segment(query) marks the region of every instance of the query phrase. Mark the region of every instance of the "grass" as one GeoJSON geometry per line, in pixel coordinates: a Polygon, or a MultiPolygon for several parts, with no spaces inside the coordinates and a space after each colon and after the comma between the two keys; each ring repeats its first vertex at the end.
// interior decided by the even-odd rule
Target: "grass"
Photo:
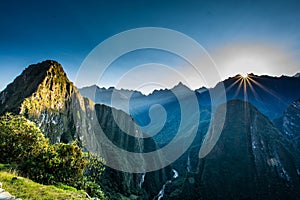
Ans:
{"type": "Polygon", "coordinates": [[[7,165],[0,164],[0,181],[3,185],[3,189],[8,192],[12,195],[24,200],[28,199],[35,200],[71,200],[87,199],[86,195],[85,195],[84,191],[78,191],[74,188],[68,186],[62,185],[55,186],[51,185],[48,186],[37,183],[29,179],[21,177],[17,177],[15,172],[9,172],[9,166],[7,165]]]}

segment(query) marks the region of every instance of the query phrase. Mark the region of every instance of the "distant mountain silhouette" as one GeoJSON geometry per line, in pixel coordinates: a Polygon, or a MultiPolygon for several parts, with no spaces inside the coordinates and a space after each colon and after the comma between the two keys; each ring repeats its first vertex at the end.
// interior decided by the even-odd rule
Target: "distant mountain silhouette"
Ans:
{"type": "Polygon", "coordinates": [[[223,82],[225,86],[226,90],[227,101],[234,99],[238,99],[250,102],[259,110],[266,115],[271,119],[281,116],[284,111],[291,102],[300,97],[300,79],[296,77],[280,76],[282,77],[261,76],[257,76],[253,74],[248,74],[249,78],[245,79],[242,78],[238,75],[234,77],[227,79],[223,82]],[[243,92],[245,87],[246,92],[247,93],[243,92]]]}
{"type": "MultiPolygon", "coordinates": [[[[161,146],[167,143],[174,137],[179,126],[180,122],[181,113],[180,108],[180,104],[176,95],[183,97],[184,101],[188,102],[191,95],[196,95],[196,93],[183,84],[180,83],[171,89],[157,90],[148,95],[144,95],[137,91],[124,90],[124,89],[119,90],[112,87],[107,89],[95,86],[87,87],[79,89],[82,95],[96,101],[98,103],[108,105],[122,110],[130,114],[140,126],[145,127],[143,131],[147,133],[152,133],[158,127],[154,126],[147,126],[151,121],[149,114],[149,110],[155,105],[159,105],[163,107],[166,113],[166,122],[164,126],[159,133],[155,137],[157,143],[161,146]]],[[[191,125],[196,122],[191,119],[190,121],[191,125]]],[[[205,113],[209,116],[209,112],[205,113]]]]}
{"type": "MultiPolygon", "coordinates": [[[[244,79],[239,75],[229,78],[217,84],[217,86],[213,88],[207,88],[203,87],[199,89],[195,90],[199,100],[199,105],[204,106],[210,106],[211,103],[210,98],[209,91],[213,91],[220,84],[224,84],[226,91],[226,95],[227,101],[237,99],[250,102],[264,114],[268,116],[271,120],[280,117],[291,102],[300,97],[300,79],[298,74],[292,77],[285,76],[275,77],[263,75],[264,76],[259,76],[252,74],[248,74],[249,78],[244,79]]],[[[112,105],[124,110],[121,103],[117,100],[126,98],[126,102],[130,96],[129,113],[135,117],[135,112],[147,111],[149,107],[154,104],[162,104],[162,105],[176,101],[175,96],[171,94],[171,89],[157,90],[147,96],[142,94],[138,91],[118,90],[112,87],[107,89],[103,88],[99,88],[94,86],[83,88],[79,90],[84,96],[89,98],[98,103],[109,105],[111,105],[111,95],[113,90],[118,95],[115,95],[116,105],[112,105]]],[[[191,89],[188,88],[181,83],[174,87],[181,87],[183,92],[191,89]]],[[[216,107],[217,105],[212,105],[216,107]]]]}

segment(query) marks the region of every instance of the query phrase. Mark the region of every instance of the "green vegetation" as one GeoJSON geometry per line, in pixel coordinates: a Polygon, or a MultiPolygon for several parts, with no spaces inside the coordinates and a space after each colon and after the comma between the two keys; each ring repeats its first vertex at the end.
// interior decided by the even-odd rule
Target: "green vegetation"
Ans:
{"type": "MultiPolygon", "coordinates": [[[[61,189],[75,191],[75,188],[87,191],[91,196],[105,199],[102,191],[99,185],[95,182],[97,177],[104,171],[104,162],[101,157],[89,154],[84,154],[79,146],[74,142],[70,144],[56,143],[58,144],[49,144],[48,140],[44,136],[34,123],[19,115],[15,116],[10,114],[6,114],[0,117],[0,153],[0,163],[9,163],[19,174],[39,183],[49,185],[55,185],[61,189]]],[[[8,168],[8,165],[1,165],[0,168],[8,168]]],[[[16,194],[17,197],[21,196],[16,194]]]]}
{"type": "Polygon", "coordinates": [[[54,184],[59,182],[76,187],[78,187],[82,179],[84,170],[87,165],[87,161],[84,157],[81,149],[74,143],[70,144],[66,144],[58,143],[59,144],[49,145],[38,153],[37,154],[34,152],[30,154],[24,162],[20,164],[20,169],[25,175],[29,177],[33,180],[45,184],[54,184]]]}
{"type": "Polygon", "coordinates": [[[40,153],[43,149],[47,148],[48,141],[44,137],[40,130],[36,126],[33,122],[28,121],[26,118],[19,116],[14,116],[10,114],[6,114],[0,118],[0,139],[1,137],[0,146],[1,151],[0,162],[3,163],[14,163],[19,164],[28,158],[31,153],[36,155],[40,153]]]}
{"type": "Polygon", "coordinates": [[[24,199],[41,200],[52,200],[56,199],[58,200],[75,199],[73,200],[80,199],[87,199],[86,195],[84,191],[77,191],[77,189],[66,186],[62,188],[62,185],[58,186],[48,186],[33,182],[32,180],[26,178],[18,177],[16,179],[16,174],[4,171],[0,171],[0,180],[3,184],[3,188],[14,196],[24,199]]]}

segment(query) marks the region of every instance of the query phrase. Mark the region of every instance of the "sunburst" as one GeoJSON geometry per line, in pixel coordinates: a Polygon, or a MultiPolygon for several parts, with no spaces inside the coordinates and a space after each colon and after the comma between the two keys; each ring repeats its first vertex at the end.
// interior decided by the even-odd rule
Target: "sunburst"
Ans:
{"type": "Polygon", "coordinates": [[[243,79],[247,79],[248,77],[248,73],[241,73],[239,74],[243,79]]]}
{"type": "Polygon", "coordinates": [[[248,97],[250,93],[251,92],[255,98],[257,100],[264,104],[264,103],[259,95],[255,90],[255,86],[260,88],[277,99],[277,100],[282,101],[275,92],[269,89],[260,83],[258,79],[261,78],[253,75],[254,74],[248,73],[240,73],[237,77],[236,75],[236,80],[230,85],[226,88],[226,92],[232,89],[236,84],[237,86],[237,88],[233,97],[233,98],[237,97],[240,91],[242,90],[243,92],[244,101],[248,101],[248,97]]]}

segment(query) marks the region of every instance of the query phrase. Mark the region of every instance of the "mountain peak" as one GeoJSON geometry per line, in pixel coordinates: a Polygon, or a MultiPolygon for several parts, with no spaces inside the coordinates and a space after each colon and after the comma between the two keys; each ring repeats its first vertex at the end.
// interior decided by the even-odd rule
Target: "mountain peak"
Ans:
{"type": "Polygon", "coordinates": [[[66,75],[61,65],[57,61],[51,60],[47,60],[36,64],[33,64],[27,67],[22,73],[19,77],[21,76],[26,79],[28,77],[26,76],[36,75],[45,76],[50,74],[45,72],[50,71],[54,71],[59,72],[59,74],[66,76],[66,75]]]}
{"type": "Polygon", "coordinates": [[[21,74],[0,93],[0,114],[3,114],[5,112],[12,112],[18,114],[20,113],[21,103],[27,98],[31,96],[39,90],[41,93],[39,94],[45,93],[45,90],[47,87],[52,92],[60,88],[61,90],[66,85],[70,95],[70,90],[72,90],[73,84],[69,80],[66,75],[62,67],[58,62],[51,60],[46,60],[46,61],[28,66],[21,74]],[[43,90],[44,92],[41,92],[43,90]]]}
{"type": "Polygon", "coordinates": [[[187,86],[180,81],[178,84],[173,87],[174,88],[178,87],[179,88],[189,88],[187,86]]]}
{"type": "Polygon", "coordinates": [[[174,91],[188,92],[192,91],[190,88],[181,82],[180,82],[172,88],[169,90],[174,91]]]}

